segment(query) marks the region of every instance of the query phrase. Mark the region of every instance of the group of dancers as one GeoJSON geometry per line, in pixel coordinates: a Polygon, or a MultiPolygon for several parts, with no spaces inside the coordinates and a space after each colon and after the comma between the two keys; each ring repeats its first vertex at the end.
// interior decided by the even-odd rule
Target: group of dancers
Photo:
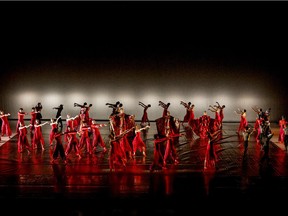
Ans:
{"type": "MultiPolygon", "coordinates": [[[[98,124],[95,119],[90,117],[89,111],[93,104],[82,103],[82,104],[74,103],[74,107],[80,107],[79,114],[73,117],[67,114],[65,129],[63,126],[61,113],[63,109],[62,103],[57,107],[53,107],[57,112],[55,118],[51,118],[50,122],[41,122],[42,118],[41,111],[43,107],[40,102],[31,110],[30,114],[31,118],[29,124],[25,126],[24,117],[29,114],[21,108],[19,109],[16,130],[18,137],[17,147],[19,154],[25,150],[29,153],[34,149],[40,148],[45,151],[45,143],[42,132],[42,126],[49,124],[51,127],[49,138],[49,145],[54,148],[51,161],[55,164],[59,157],[66,163],[67,157],[73,149],[77,157],[81,158],[82,152],[92,155],[96,150],[99,145],[105,153],[109,149],[109,166],[111,171],[119,167],[125,168],[129,160],[134,158],[139,151],[140,156],[146,157],[146,144],[145,139],[150,126],[147,110],[152,106],[139,101],[139,105],[144,109],[140,124],[135,123],[135,115],[126,114],[122,103],[118,101],[115,103],[106,103],[108,108],[112,108],[112,112],[109,116],[109,141],[105,143],[99,129],[108,125],[108,124],[98,124]],[[31,147],[27,138],[28,130],[30,128],[31,142],[31,147]],[[62,140],[63,135],[67,147],[64,147],[62,140]],[[110,146],[107,149],[106,144],[110,146]]],[[[163,108],[163,112],[161,117],[155,120],[157,132],[154,136],[154,146],[153,161],[150,167],[151,171],[158,169],[167,169],[167,164],[179,164],[179,159],[176,149],[181,136],[189,137],[195,135],[202,139],[207,141],[207,149],[204,164],[204,168],[215,167],[216,156],[214,146],[222,137],[222,129],[225,105],[221,105],[217,102],[213,105],[209,106],[208,110],[215,114],[214,118],[209,116],[205,110],[202,116],[195,118],[194,110],[195,105],[189,102],[180,101],[180,105],[184,106],[186,113],[182,121],[178,118],[173,117],[170,113],[169,109],[170,103],[165,103],[159,100],[159,106],[163,108]],[[185,133],[180,133],[180,129],[181,125],[185,128],[185,133]]],[[[237,133],[243,137],[244,147],[244,155],[246,155],[248,146],[248,142],[252,133],[257,131],[256,140],[268,155],[269,142],[273,135],[270,126],[270,116],[271,108],[264,112],[258,107],[251,107],[257,113],[257,117],[254,127],[249,127],[245,109],[238,109],[235,113],[240,115],[240,121],[237,133]]],[[[279,141],[284,143],[287,151],[288,135],[287,123],[284,116],[279,122],[280,128],[279,141]]],[[[10,137],[12,134],[8,119],[9,113],[5,114],[2,110],[0,116],[2,120],[1,135],[6,135],[10,137]]]]}

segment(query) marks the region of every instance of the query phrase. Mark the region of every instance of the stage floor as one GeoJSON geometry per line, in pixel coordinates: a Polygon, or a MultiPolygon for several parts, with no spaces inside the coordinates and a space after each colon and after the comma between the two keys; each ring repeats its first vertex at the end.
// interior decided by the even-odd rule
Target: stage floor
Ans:
{"type": "MultiPolygon", "coordinates": [[[[216,146],[216,151],[218,158],[215,170],[203,171],[206,148],[206,144],[196,136],[190,137],[181,137],[177,150],[180,160],[179,165],[169,165],[167,170],[157,170],[150,172],[149,168],[153,159],[153,136],[156,132],[155,123],[152,122],[151,127],[148,131],[146,139],[147,151],[146,159],[139,152],[135,159],[129,160],[126,170],[121,169],[111,172],[108,165],[108,150],[105,154],[100,147],[93,156],[83,153],[81,160],[72,152],[68,157],[68,164],[51,164],[51,158],[52,148],[48,144],[50,125],[43,126],[43,133],[45,140],[45,151],[38,149],[30,153],[17,153],[17,135],[6,142],[1,141],[0,154],[0,186],[1,208],[8,210],[10,215],[18,213],[37,215],[129,215],[144,215],[151,214],[151,208],[157,215],[177,215],[186,211],[198,209],[206,212],[212,210],[204,205],[222,208],[228,204],[234,207],[238,206],[237,211],[244,211],[243,206],[251,206],[256,210],[265,212],[269,205],[274,202],[282,208],[280,203],[285,201],[288,191],[288,156],[284,149],[284,145],[277,142],[278,134],[278,127],[276,123],[272,128],[275,134],[270,145],[270,160],[263,160],[263,153],[259,144],[255,143],[255,135],[251,136],[247,157],[243,157],[243,144],[236,132],[239,123],[223,123],[223,137],[216,146]],[[42,208],[41,213],[36,208],[42,208]],[[10,208],[9,204],[15,207],[10,208]]],[[[108,147],[108,127],[102,127],[100,131],[108,147]]],[[[14,131],[16,122],[11,121],[11,127],[14,131]]],[[[183,127],[180,131],[186,133],[183,127]]]]}

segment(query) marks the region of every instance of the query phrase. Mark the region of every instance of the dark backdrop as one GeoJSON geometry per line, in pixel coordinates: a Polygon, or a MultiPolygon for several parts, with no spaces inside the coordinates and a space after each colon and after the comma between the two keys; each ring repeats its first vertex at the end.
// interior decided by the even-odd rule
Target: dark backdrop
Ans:
{"type": "MultiPolygon", "coordinates": [[[[238,108],[246,108],[248,121],[254,121],[256,116],[251,107],[256,105],[265,109],[272,108],[271,121],[278,121],[282,115],[287,115],[286,85],[287,57],[287,3],[283,2],[134,2],[1,2],[0,10],[1,34],[1,55],[0,108],[11,114],[11,118],[17,118],[17,112],[21,106],[28,112],[40,101],[44,107],[42,114],[44,118],[55,117],[56,112],[52,107],[64,104],[63,114],[78,115],[79,109],[73,106],[73,102],[93,104],[90,115],[97,119],[107,119],[112,110],[104,104],[121,101],[125,108],[126,113],[135,114],[137,120],[142,118],[143,108],[138,105],[138,101],[151,105],[147,115],[152,121],[162,115],[163,109],[157,105],[159,100],[172,103],[169,109],[172,115],[182,119],[185,113],[185,108],[179,104],[181,100],[194,103],[196,118],[217,101],[226,105],[224,121],[237,121],[241,118],[233,112],[238,108]]],[[[207,113],[214,117],[212,112],[207,113]]]]}

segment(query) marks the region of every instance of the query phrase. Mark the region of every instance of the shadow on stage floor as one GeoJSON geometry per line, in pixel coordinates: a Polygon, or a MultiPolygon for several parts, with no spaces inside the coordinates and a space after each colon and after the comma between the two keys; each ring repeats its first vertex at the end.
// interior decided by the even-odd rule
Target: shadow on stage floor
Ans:
{"type": "MultiPolygon", "coordinates": [[[[188,212],[193,215],[197,209],[203,213],[228,214],[253,212],[264,213],[268,210],[281,211],[288,191],[288,166],[287,153],[271,141],[270,147],[269,158],[264,160],[260,145],[255,142],[255,138],[253,134],[249,143],[248,155],[243,158],[243,143],[236,133],[238,124],[230,123],[224,123],[223,127],[224,131],[222,139],[216,144],[216,151],[218,158],[215,169],[209,170],[203,170],[206,146],[197,136],[186,136],[180,138],[177,150],[180,160],[179,165],[169,165],[167,170],[157,170],[150,172],[149,168],[153,159],[153,135],[157,132],[153,122],[145,138],[147,149],[147,157],[145,158],[140,154],[134,159],[129,160],[126,170],[121,169],[111,172],[108,165],[108,152],[103,153],[100,148],[91,156],[83,152],[81,160],[74,153],[70,154],[68,164],[51,164],[51,158],[52,148],[48,144],[50,125],[43,126],[43,132],[45,140],[45,151],[38,149],[30,153],[17,153],[17,134],[0,147],[0,188],[1,208],[8,211],[10,216],[17,213],[33,215],[143,215],[151,214],[164,215],[176,215],[188,212]]],[[[108,147],[108,127],[99,129],[108,147]]]]}

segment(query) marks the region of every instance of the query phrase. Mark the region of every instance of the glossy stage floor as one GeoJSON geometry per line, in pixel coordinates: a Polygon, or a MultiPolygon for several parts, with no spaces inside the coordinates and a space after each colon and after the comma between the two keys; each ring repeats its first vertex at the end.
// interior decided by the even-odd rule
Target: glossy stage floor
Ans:
{"type": "MultiPolygon", "coordinates": [[[[136,158],[129,161],[126,170],[118,170],[110,172],[108,164],[108,152],[103,153],[100,147],[92,156],[83,153],[82,159],[77,158],[73,152],[68,156],[69,160],[66,166],[61,161],[57,164],[51,165],[51,148],[48,143],[50,125],[43,126],[43,132],[45,140],[45,151],[38,149],[29,154],[17,152],[17,134],[5,143],[5,137],[2,137],[0,152],[0,184],[1,210],[8,211],[10,216],[19,213],[33,215],[143,215],[151,214],[162,215],[177,215],[189,211],[191,215],[196,209],[206,213],[234,214],[253,210],[265,213],[270,207],[276,213],[286,207],[285,202],[288,193],[288,155],[283,149],[283,144],[277,143],[278,131],[277,125],[272,129],[275,133],[270,146],[270,160],[262,160],[263,152],[260,147],[255,141],[255,135],[251,137],[247,157],[243,158],[243,143],[236,133],[238,123],[223,123],[223,137],[216,146],[218,159],[215,170],[204,171],[203,167],[206,148],[206,144],[196,136],[181,137],[177,150],[180,160],[179,165],[169,165],[167,170],[157,170],[153,172],[148,171],[153,158],[153,135],[157,132],[153,121],[146,137],[147,153],[146,159],[139,152],[136,158]],[[233,208],[232,212],[228,209],[233,208]]],[[[108,144],[108,126],[100,129],[103,138],[108,144]]],[[[16,122],[11,121],[11,127],[14,131],[16,122]]],[[[180,131],[185,132],[184,127],[180,131]]]]}

